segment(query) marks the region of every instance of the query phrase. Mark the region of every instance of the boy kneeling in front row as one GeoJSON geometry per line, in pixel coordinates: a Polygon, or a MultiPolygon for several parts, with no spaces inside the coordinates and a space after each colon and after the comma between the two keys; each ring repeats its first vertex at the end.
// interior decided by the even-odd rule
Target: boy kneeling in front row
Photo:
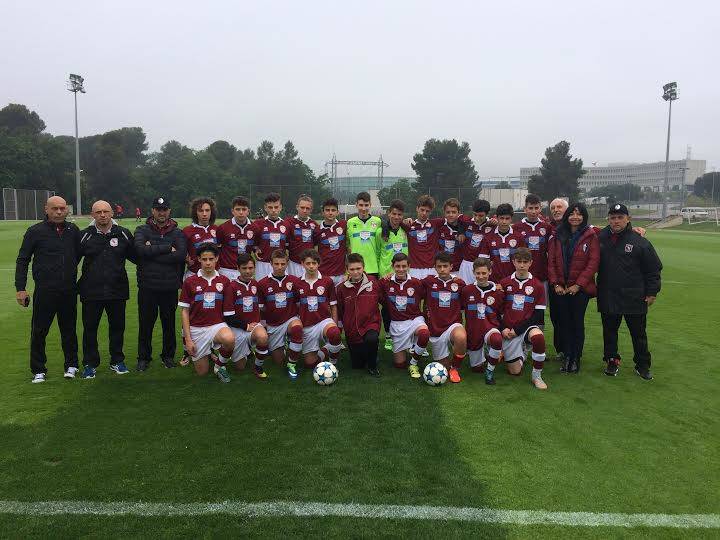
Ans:
{"type": "MultiPolygon", "coordinates": [[[[221,357],[231,357],[234,345],[233,333],[224,321],[224,315],[234,314],[234,309],[228,290],[231,282],[225,277],[219,274],[215,269],[219,254],[219,249],[215,244],[205,243],[198,247],[197,256],[201,267],[197,274],[191,275],[184,281],[180,298],[178,304],[182,309],[181,315],[185,347],[191,358],[196,374],[203,376],[209,372],[212,346],[219,346],[221,357]]],[[[216,365],[218,378],[223,382],[229,382],[230,378],[222,361],[218,359],[213,361],[216,365]]]]}

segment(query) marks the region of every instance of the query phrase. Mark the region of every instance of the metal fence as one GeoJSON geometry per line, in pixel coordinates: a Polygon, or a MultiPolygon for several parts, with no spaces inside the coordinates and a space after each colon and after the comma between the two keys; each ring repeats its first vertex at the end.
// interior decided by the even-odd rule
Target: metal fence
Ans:
{"type": "Polygon", "coordinates": [[[0,215],[0,219],[5,220],[42,220],[45,215],[45,204],[48,198],[54,195],[55,191],[45,190],[17,189],[12,188],[3,188],[2,193],[2,215],[0,215]]]}

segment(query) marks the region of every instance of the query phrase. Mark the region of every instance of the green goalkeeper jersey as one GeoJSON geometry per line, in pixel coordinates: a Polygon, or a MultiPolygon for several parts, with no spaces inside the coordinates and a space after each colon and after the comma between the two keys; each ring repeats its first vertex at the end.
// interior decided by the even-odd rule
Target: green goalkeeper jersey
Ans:
{"type": "Polygon", "coordinates": [[[399,226],[397,231],[393,231],[386,226],[383,231],[388,235],[386,240],[382,238],[382,230],[379,234],[379,276],[384,277],[393,273],[392,262],[393,256],[397,253],[403,253],[408,255],[408,242],[407,233],[399,226]]]}
{"type": "Polygon", "coordinates": [[[380,218],[376,216],[371,216],[365,221],[361,220],[358,216],[354,216],[347,221],[347,232],[349,252],[361,254],[364,260],[365,272],[369,274],[378,274],[379,271],[378,264],[379,242],[382,242],[381,233],[382,223],[380,218]]]}

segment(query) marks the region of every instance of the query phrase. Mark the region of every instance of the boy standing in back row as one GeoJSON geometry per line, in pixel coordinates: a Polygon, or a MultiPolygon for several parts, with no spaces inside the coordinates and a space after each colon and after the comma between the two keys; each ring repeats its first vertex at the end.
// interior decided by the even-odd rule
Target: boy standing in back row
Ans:
{"type": "Polygon", "coordinates": [[[348,245],[350,253],[357,253],[363,257],[365,273],[377,278],[379,273],[378,256],[380,249],[382,221],[379,217],[370,215],[371,202],[369,192],[359,192],[356,198],[356,204],[358,215],[349,219],[347,223],[348,245]]]}

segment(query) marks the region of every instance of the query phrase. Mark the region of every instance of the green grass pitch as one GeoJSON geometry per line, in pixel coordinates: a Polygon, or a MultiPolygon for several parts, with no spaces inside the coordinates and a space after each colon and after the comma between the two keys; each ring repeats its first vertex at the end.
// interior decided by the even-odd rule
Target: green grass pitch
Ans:
{"type": "MultiPolygon", "coordinates": [[[[621,328],[621,352],[626,359],[617,378],[603,376],[600,324],[593,300],[587,311],[587,343],[580,375],[560,375],[558,363],[550,360],[544,370],[549,392],[534,391],[528,377],[510,378],[500,367],[495,388],[465,368],[463,383],[433,389],[390,367],[390,355],[383,351],[383,377],[378,380],[351,371],[343,357],[338,382],[332,387],[317,387],[305,371],[294,384],[276,366],[269,367],[270,379],[262,383],[246,371],[224,386],[214,378],[197,379],[188,367],[165,371],[157,360],[145,374],[114,375],[107,368],[107,339],[104,325],[101,332],[102,365],[95,380],[63,381],[59,335],[55,326],[48,339],[48,382],[31,386],[28,355],[30,313],[14,301],[14,262],[26,223],[0,222],[0,356],[2,363],[0,391],[0,499],[23,501],[87,500],[164,502],[285,501],[479,507],[514,510],[576,511],[606,513],[720,514],[720,386],[717,375],[717,340],[720,328],[720,233],[652,230],[649,234],[664,264],[662,291],[650,313],[648,326],[655,381],[645,382],[632,373],[631,346],[625,327],[621,328]]],[[[288,536],[529,537],[716,537],[718,531],[499,524],[389,519],[207,516],[161,517],[20,516],[0,513],[2,537],[284,537],[288,536]]],[[[137,319],[133,285],[128,311],[125,351],[130,369],[135,368],[137,319]]],[[[158,322],[154,351],[160,351],[158,322]]],[[[134,230],[134,219],[122,223],[134,230]]]]}

